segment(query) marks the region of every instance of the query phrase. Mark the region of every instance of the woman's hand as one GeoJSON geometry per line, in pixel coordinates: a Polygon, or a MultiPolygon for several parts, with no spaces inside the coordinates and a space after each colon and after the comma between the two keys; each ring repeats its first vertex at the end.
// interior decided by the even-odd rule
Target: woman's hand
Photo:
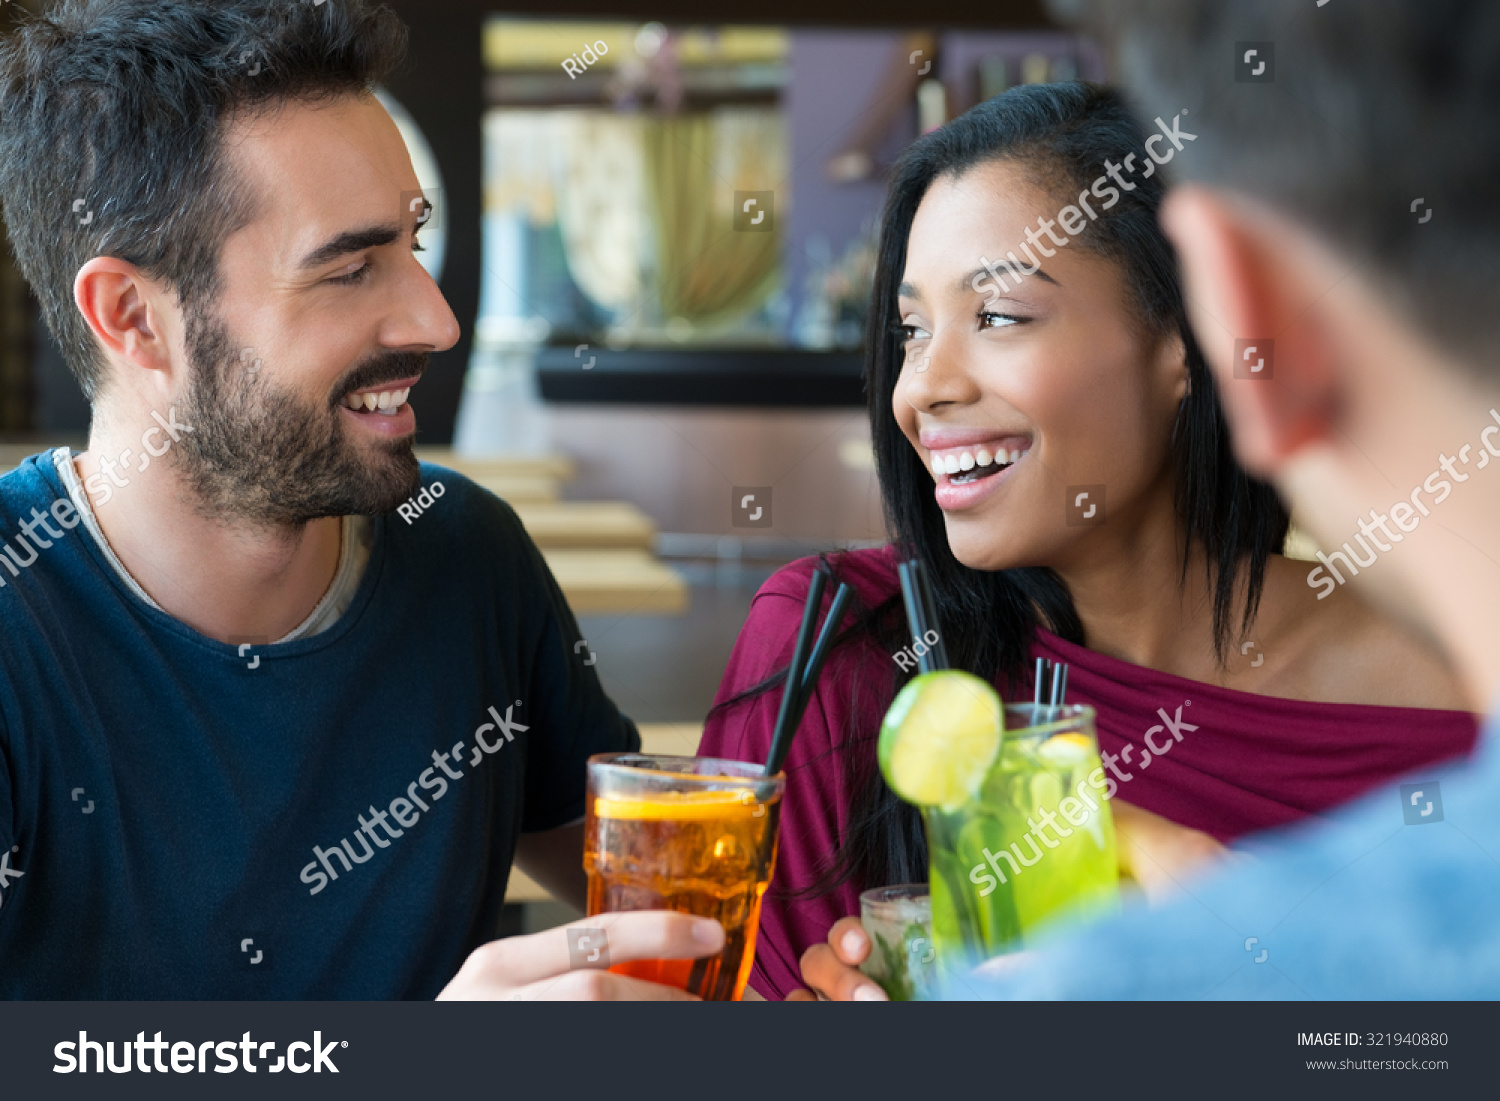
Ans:
{"type": "Polygon", "coordinates": [[[879,985],[858,970],[858,966],[870,954],[871,942],[858,917],[849,916],[840,920],[830,929],[826,943],[814,945],[803,954],[801,961],[801,976],[809,989],[796,989],[787,995],[786,1001],[845,1000],[890,1000],[879,985]]]}
{"type": "Polygon", "coordinates": [[[1183,879],[1203,872],[1210,866],[1229,857],[1231,852],[1208,834],[1176,824],[1162,817],[1116,799],[1111,803],[1116,831],[1121,875],[1133,879],[1141,889],[1149,903],[1155,904],[1169,898],[1179,890],[1183,879]]]}

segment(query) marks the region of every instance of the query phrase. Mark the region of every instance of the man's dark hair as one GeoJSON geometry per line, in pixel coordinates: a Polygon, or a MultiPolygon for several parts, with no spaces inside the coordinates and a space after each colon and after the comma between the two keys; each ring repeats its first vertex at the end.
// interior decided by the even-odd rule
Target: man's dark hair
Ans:
{"type": "Polygon", "coordinates": [[[254,195],[227,169],[223,138],[226,124],[237,116],[289,100],[318,101],[371,89],[403,60],[406,28],[390,9],[345,0],[65,0],[0,42],[0,202],[19,265],[40,300],[45,320],[91,401],[102,383],[104,359],[73,301],[73,282],[80,267],[96,255],[124,259],[174,290],[185,313],[211,305],[219,290],[219,258],[223,240],[254,217],[254,195]]]}
{"type": "MultiPolygon", "coordinates": [[[[1500,312],[1495,309],[1495,281],[1500,245],[1500,6],[1491,0],[1334,0],[1321,7],[1306,0],[1052,0],[1057,15],[1082,21],[1116,48],[1118,69],[1147,116],[1185,108],[1198,140],[1172,163],[1176,174],[1259,198],[1321,234],[1394,298],[1437,345],[1481,369],[1500,371],[1500,312]],[[1275,44],[1270,76],[1237,71],[1247,50],[1267,42],[1275,44]]],[[[1269,52],[1262,46],[1253,60],[1256,69],[1269,52]]]]}

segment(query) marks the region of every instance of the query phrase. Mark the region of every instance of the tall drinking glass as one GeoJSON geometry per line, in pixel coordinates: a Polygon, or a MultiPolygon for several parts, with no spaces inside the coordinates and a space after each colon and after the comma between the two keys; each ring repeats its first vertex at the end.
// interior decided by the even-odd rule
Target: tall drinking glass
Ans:
{"type": "Polygon", "coordinates": [[[584,865],[588,876],[588,913],[665,909],[718,919],[726,931],[726,947],[715,955],[694,960],[633,961],[610,967],[614,972],[677,987],[710,1000],[739,1000],[752,968],[761,902],[774,869],[784,774],[766,778],[760,765],[720,759],[607,753],[589,759],[584,865]]]}
{"type": "Polygon", "coordinates": [[[1022,947],[1031,933],[1058,917],[1114,906],[1118,894],[1118,870],[1114,824],[1103,792],[1107,785],[1099,756],[1092,707],[1055,705],[1005,704],[1005,729],[1000,752],[977,797],[958,807],[924,809],[929,851],[933,940],[943,969],[966,969],[990,957],[1022,947]]]}

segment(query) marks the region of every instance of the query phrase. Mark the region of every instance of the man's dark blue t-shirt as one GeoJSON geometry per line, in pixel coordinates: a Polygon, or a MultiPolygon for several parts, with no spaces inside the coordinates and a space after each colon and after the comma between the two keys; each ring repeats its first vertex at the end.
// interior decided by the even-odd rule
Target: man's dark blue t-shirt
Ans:
{"type": "Polygon", "coordinates": [[[639,737],[575,650],[579,630],[544,562],[509,506],[454,472],[423,466],[423,484],[443,483],[446,493],[414,520],[377,517],[371,556],[351,606],[323,634],[248,651],[209,639],[132,595],[69,505],[50,455],[38,456],[0,480],[0,536],[23,566],[0,577],[0,998],[373,999],[433,997],[472,951],[494,935],[518,834],[563,826],[584,814],[585,759],[592,753],[638,748],[639,737]],[[21,537],[23,521],[47,547],[21,537]]]}

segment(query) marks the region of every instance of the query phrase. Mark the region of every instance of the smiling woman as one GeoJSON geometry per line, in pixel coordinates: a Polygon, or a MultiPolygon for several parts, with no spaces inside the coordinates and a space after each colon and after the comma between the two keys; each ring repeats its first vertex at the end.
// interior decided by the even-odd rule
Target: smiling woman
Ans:
{"type": "MultiPolygon", "coordinates": [[[[920,557],[933,584],[938,631],[954,665],[995,683],[1007,699],[1031,695],[1028,672],[1035,657],[1069,663],[1071,701],[1095,707],[1102,758],[1120,788],[1116,811],[1128,867],[1147,889],[1169,884],[1227,841],[1332,806],[1405,769],[1465,750],[1476,736],[1473,716],[1444,709],[1459,698],[1446,668],[1343,591],[1322,605],[1281,551],[1289,520],[1273,491],[1235,465],[1213,381],[1186,322],[1174,255],[1155,218],[1166,187],[1162,171],[1138,172],[1071,241],[1047,231],[1083,190],[1143,148],[1146,137],[1113,91],[1071,83],[1014,88],[916,142],[896,166],[885,210],[871,311],[867,385],[879,475],[896,545],[833,557],[832,569],[858,594],[789,759],[782,853],[766,904],[753,986],[770,997],[799,986],[798,960],[841,918],[856,913],[861,890],[927,878],[926,846],[919,815],[890,792],[874,763],[880,718],[910,673],[894,658],[909,644],[895,573],[899,557],[920,557]],[[1167,757],[1149,753],[1165,714],[1187,733],[1167,757]]],[[[775,575],[757,596],[722,684],[700,753],[763,760],[782,679],[813,561],[804,559],[775,575]]]]}

